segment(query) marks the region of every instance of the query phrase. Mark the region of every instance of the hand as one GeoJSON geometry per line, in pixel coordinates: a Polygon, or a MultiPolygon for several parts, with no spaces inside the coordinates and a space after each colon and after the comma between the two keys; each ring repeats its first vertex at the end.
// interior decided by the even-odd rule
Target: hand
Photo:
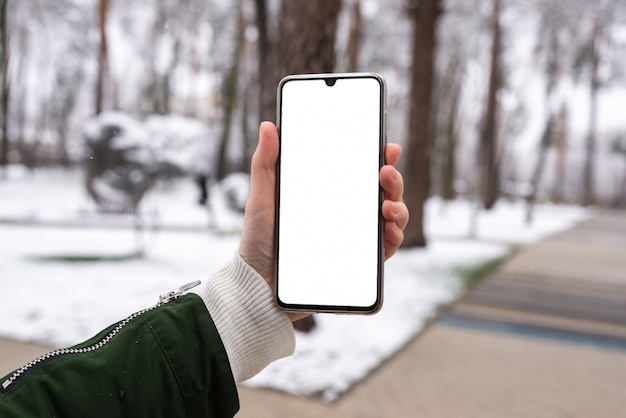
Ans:
{"type": "MultiPolygon", "coordinates": [[[[251,163],[250,195],[245,209],[244,224],[239,249],[240,256],[264,278],[270,287],[274,289],[274,231],[276,187],[276,168],[279,148],[277,127],[270,122],[263,122],[260,127],[258,144],[251,163]]],[[[403,180],[401,175],[394,167],[401,153],[401,147],[397,144],[388,144],[385,149],[386,165],[380,170],[380,183],[385,193],[385,199],[382,206],[382,214],[385,222],[384,229],[384,256],[386,261],[396,252],[403,240],[403,231],[407,224],[409,215],[407,207],[402,203],[403,187],[403,180]]],[[[308,314],[299,313],[287,313],[292,321],[306,317],[308,314]]]]}

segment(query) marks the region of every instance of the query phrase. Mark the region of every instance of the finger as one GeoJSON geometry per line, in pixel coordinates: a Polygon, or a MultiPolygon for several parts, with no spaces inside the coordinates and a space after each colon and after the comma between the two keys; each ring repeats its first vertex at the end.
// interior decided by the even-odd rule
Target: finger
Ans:
{"type": "Polygon", "coordinates": [[[385,221],[391,221],[395,223],[401,230],[405,229],[409,219],[409,212],[407,206],[402,202],[388,200],[384,200],[382,207],[382,214],[385,221]]]}
{"type": "Polygon", "coordinates": [[[395,222],[390,221],[386,221],[384,227],[384,234],[385,260],[389,259],[389,258],[395,254],[397,250],[403,242],[404,236],[403,232],[398,226],[395,222]]]}
{"type": "Polygon", "coordinates": [[[385,198],[391,200],[398,201],[402,200],[404,184],[403,183],[403,179],[400,173],[392,165],[386,165],[382,167],[380,174],[380,183],[385,193],[385,198]]]}
{"type": "Polygon", "coordinates": [[[385,162],[386,164],[394,166],[397,162],[401,154],[402,150],[401,146],[396,143],[388,143],[385,148],[385,162]]]}

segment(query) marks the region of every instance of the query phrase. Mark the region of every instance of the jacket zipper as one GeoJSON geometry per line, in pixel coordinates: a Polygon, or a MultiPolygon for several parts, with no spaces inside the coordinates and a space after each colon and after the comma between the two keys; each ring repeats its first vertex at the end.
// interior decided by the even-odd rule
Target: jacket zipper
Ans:
{"type": "Polygon", "coordinates": [[[4,393],[8,391],[13,384],[31,370],[37,366],[59,357],[67,355],[79,354],[91,352],[100,349],[113,339],[127,324],[141,315],[180,297],[186,292],[202,283],[199,281],[194,281],[159,296],[159,302],[153,306],[142,310],[131,315],[117,324],[107,335],[97,342],[87,347],[58,349],[45,354],[33,360],[14,372],[9,378],[4,381],[0,387],[0,393],[4,393]]]}

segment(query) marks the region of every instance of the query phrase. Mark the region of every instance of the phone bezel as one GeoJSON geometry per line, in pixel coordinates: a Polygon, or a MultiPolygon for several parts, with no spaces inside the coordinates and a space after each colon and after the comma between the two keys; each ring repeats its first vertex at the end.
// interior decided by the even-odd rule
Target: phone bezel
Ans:
{"type": "Polygon", "coordinates": [[[303,80],[325,80],[327,85],[332,88],[338,79],[357,79],[368,78],[375,79],[380,85],[379,138],[379,171],[385,163],[384,154],[386,142],[386,83],[380,74],[359,72],[361,73],[330,73],[290,75],[283,78],[277,88],[277,124],[279,136],[279,152],[277,165],[276,186],[276,203],[274,237],[274,275],[275,299],[278,307],[284,310],[293,312],[330,313],[363,314],[373,314],[382,309],[384,289],[384,240],[383,236],[384,224],[381,210],[384,197],[384,190],[379,186],[378,234],[377,293],[375,304],[369,306],[298,304],[286,303],[280,300],[278,289],[280,285],[280,277],[278,269],[280,216],[280,173],[282,136],[281,135],[282,105],[282,90],[285,84],[289,82],[303,80]]]}

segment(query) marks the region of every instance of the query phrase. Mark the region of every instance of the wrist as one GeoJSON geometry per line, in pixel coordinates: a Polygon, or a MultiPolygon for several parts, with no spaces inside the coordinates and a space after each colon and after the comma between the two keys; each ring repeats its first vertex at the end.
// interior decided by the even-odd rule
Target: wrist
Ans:
{"type": "Polygon", "coordinates": [[[288,316],[275,305],[272,291],[264,279],[237,254],[231,263],[215,274],[207,284],[197,292],[204,301],[220,335],[228,356],[234,378],[238,383],[255,375],[273,361],[292,354],[295,347],[295,336],[288,316]]]}

